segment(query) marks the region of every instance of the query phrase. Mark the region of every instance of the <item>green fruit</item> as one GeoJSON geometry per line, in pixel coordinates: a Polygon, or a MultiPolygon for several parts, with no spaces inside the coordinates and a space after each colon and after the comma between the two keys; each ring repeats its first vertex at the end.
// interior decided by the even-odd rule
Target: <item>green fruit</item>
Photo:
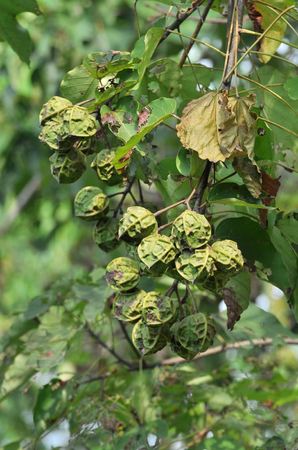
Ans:
{"type": "Polygon", "coordinates": [[[86,168],[83,157],[75,151],[71,151],[64,155],[55,153],[49,158],[50,164],[51,172],[53,176],[59,183],[66,184],[72,183],[79,179],[84,172],[86,168]]]}
{"type": "Polygon", "coordinates": [[[132,341],[134,345],[139,351],[143,355],[151,354],[155,353],[163,348],[166,344],[166,337],[162,333],[161,327],[151,327],[146,324],[141,320],[135,324],[132,333],[132,341]]]}
{"type": "Polygon", "coordinates": [[[128,208],[120,222],[119,229],[119,238],[131,243],[136,242],[140,242],[144,238],[152,234],[153,233],[157,232],[158,225],[154,214],[150,211],[142,207],[138,206],[133,206],[128,208]]]}
{"type": "Polygon", "coordinates": [[[108,283],[114,291],[124,292],[133,290],[137,285],[139,281],[140,277],[139,272],[139,267],[137,263],[133,260],[129,258],[123,257],[118,257],[109,263],[106,269],[106,279],[108,283]]]}
{"type": "Polygon", "coordinates": [[[117,238],[117,233],[118,227],[116,221],[108,218],[103,219],[98,221],[94,228],[93,237],[95,242],[101,250],[106,251],[104,252],[109,252],[113,250],[120,244],[117,238]]]}
{"type": "Polygon", "coordinates": [[[239,271],[243,268],[244,260],[242,254],[235,241],[229,240],[223,240],[221,241],[217,241],[212,244],[211,251],[211,255],[214,260],[216,265],[218,269],[226,272],[230,272],[234,273],[239,271]]]}
{"type": "Polygon", "coordinates": [[[155,271],[159,273],[164,272],[169,264],[175,259],[176,255],[176,250],[171,240],[167,235],[153,234],[143,239],[139,245],[137,250],[139,258],[143,262],[146,267],[155,271]]]}
{"type": "Polygon", "coordinates": [[[113,303],[113,313],[115,317],[119,320],[129,322],[134,322],[140,319],[142,314],[142,308],[144,295],[146,294],[145,291],[136,290],[138,291],[130,293],[124,294],[126,293],[120,293],[116,294],[113,303]]]}
{"type": "Polygon", "coordinates": [[[197,353],[205,351],[212,345],[213,341],[216,331],[214,323],[212,319],[201,313],[197,313],[186,317],[179,322],[175,324],[171,328],[172,339],[178,343],[182,348],[192,353],[197,353]]]}
{"type": "Polygon", "coordinates": [[[172,226],[172,232],[171,230],[172,237],[176,242],[177,247],[181,249],[188,247],[195,249],[205,246],[209,241],[211,237],[211,227],[205,216],[202,215],[190,210],[186,210],[176,218],[172,226]]]}
{"type": "Polygon", "coordinates": [[[159,326],[172,320],[175,315],[177,307],[177,303],[170,297],[165,296],[155,291],[152,291],[145,294],[143,298],[142,313],[143,321],[149,326],[159,326]]]}
{"type": "Polygon", "coordinates": [[[97,187],[92,186],[88,186],[81,189],[77,194],[74,201],[75,214],[76,216],[86,220],[96,220],[103,216],[107,212],[109,205],[109,200],[107,196],[97,187]]]}
{"type": "Polygon", "coordinates": [[[190,282],[198,281],[202,281],[213,275],[215,268],[214,262],[210,255],[210,250],[208,246],[203,249],[197,249],[193,252],[186,250],[182,252],[180,256],[176,259],[175,264],[177,272],[186,280],[190,282]]]}
{"type": "Polygon", "coordinates": [[[99,152],[95,157],[91,164],[91,166],[96,172],[100,180],[107,182],[110,185],[118,184],[121,180],[121,176],[117,172],[113,164],[113,161],[115,157],[115,151],[105,149],[99,152]]]}
{"type": "Polygon", "coordinates": [[[39,120],[40,118],[40,124],[43,125],[50,119],[57,115],[63,111],[68,107],[73,107],[72,103],[68,100],[62,97],[57,96],[53,96],[48,102],[43,105],[41,110],[40,113],[39,120]]]}

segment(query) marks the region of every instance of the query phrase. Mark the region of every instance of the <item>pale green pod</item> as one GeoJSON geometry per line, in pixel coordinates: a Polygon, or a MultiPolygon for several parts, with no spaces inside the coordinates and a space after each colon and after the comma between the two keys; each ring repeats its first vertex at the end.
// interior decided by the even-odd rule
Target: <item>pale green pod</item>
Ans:
{"type": "Polygon", "coordinates": [[[120,222],[119,227],[119,232],[118,234],[119,238],[131,243],[135,242],[138,243],[144,238],[152,234],[157,232],[158,225],[155,217],[153,213],[147,209],[143,207],[139,206],[132,206],[127,209],[120,222]]]}
{"type": "Polygon", "coordinates": [[[205,351],[212,345],[213,341],[216,331],[215,325],[213,319],[209,317],[202,313],[197,313],[186,317],[171,327],[171,332],[174,340],[178,342],[183,348],[193,353],[197,353],[205,351]]]}
{"type": "Polygon", "coordinates": [[[132,341],[134,345],[139,351],[143,355],[152,354],[157,352],[164,348],[167,342],[165,337],[162,333],[162,329],[159,327],[150,327],[140,319],[134,326],[132,333],[132,341]]]}
{"type": "Polygon", "coordinates": [[[84,172],[86,168],[83,157],[75,151],[70,151],[65,154],[61,154],[55,153],[49,158],[50,164],[51,172],[53,176],[59,183],[63,184],[67,184],[72,183],[78,180],[84,172]]]}
{"type": "Polygon", "coordinates": [[[68,100],[62,97],[57,96],[53,96],[48,102],[43,105],[41,110],[40,113],[39,120],[41,125],[44,125],[46,121],[61,113],[63,111],[68,107],[72,107],[72,103],[68,100]]]}
{"type": "Polygon", "coordinates": [[[170,344],[171,350],[177,354],[182,358],[188,360],[190,360],[194,358],[198,352],[196,351],[190,351],[183,347],[176,337],[178,328],[179,328],[179,322],[174,324],[171,328],[171,335],[170,344]]]}
{"type": "Polygon", "coordinates": [[[176,218],[172,226],[171,234],[176,243],[177,247],[181,249],[189,247],[194,249],[202,247],[206,245],[209,241],[211,237],[211,227],[208,221],[205,216],[193,211],[186,210],[176,218]]]}
{"type": "Polygon", "coordinates": [[[236,242],[231,240],[223,240],[221,241],[217,241],[212,244],[211,251],[212,258],[213,258],[218,269],[220,270],[234,273],[239,271],[243,268],[244,260],[241,252],[236,242]]]}
{"type": "Polygon", "coordinates": [[[172,242],[171,238],[165,235],[156,234],[152,234],[142,240],[137,249],[138,255],[140,259],[144,264],[147,268],[152,269],[159,272],[165,271],[168,265],[175,259],[176,255],[176,251],[175,247],[172,242]]]}
{"type": "Polygon", "coordinates": [[[139,268],[138,264],[133,260],[129,258],[123,257],[119,257],[112,260],[108,265],[106,269],[106,280],[113,290],[120,292],[125,292],[133,290],[137,285],[140,279],[139,268]]]}
{"type": "Polygon", "coordinates": [[[115,152],[112,150],[104,149],[97,154],[91,163],[91,167],[95,170],[97,174],[99,179],[106,182],[110,185],[118,184],[121,180],[121,176],[117,172],[113,164],[113,161],[115,157],[115,152]]]}
{"type": "Polygon", "coordinates": [[[117,221],[113,220],[109,218],[104,218],[98,221],[94,228],[93,239],[100,249],[106,252],[109,252],[115,249],[120,243],[117,237],[117,229],[118,231],[117,221]]]}
{"type": "Polygon", "coordinates": [[[202,281],[206,279],[214,274],[215,267],[214,262],[210,254],[210,250],[208,246],[203,249],[197,249],[192,252],[186,250],[182,252],[180,256],[176,259],[175,264],[177,272],[186,280],[190,282],[198,281],[202,281]]]}
{"type": "Polygon", "coordinates": [[[143,298],[142,314],[143,320],[148,326],[159,326],[163,324],[167,323],[172,320],[175,315],[177,308],[177,302],[175,302],[173,298],[166,296],[154,291],[150,291],[145,294],[143,298]]]}
{"type": "Polygon", "coordinates": [[[84,138],[91,137],[95,135],[97,131],[97,127],[95,118],[89,113],[88,109],[80,106],[76,106],[69,107],[64,110],[62,115],[63,121],[64,126],[66,131],[69,136],[80,137],[84,138]]]}
{"type": "Polygon", "coordinates": [[[143,299],[146,291],[138,290],[131,293],[117,293],[113,301],[113,313],[115,317],[119,320],[127,322],[135,322],[141,318],[142,314],[143,299]]]}
{"type": "Polygon", "coordinates": [[[108,197],[104,194],[100,188],[92,186],[86,186],[79,191],[76,196],[74,201],[75,215],[85,220],[96,220],[105,215],[108,209],[109,205],[109,201],[108,197]]]}

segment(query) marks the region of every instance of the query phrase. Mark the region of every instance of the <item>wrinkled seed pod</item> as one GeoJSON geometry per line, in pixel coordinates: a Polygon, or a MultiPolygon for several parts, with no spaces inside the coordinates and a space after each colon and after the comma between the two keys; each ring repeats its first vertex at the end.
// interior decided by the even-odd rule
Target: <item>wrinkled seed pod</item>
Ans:
{"type": "Polygon", "coordinates": [[[207,244],[211,237],[211,227],[208,221],[205,216],[190,210],[186,210],[176,218],[172,226],[172,237],[175,239],[177,247],[182,249],[186,247],[195,248],[193,249],[199,248],[207,244]]]}
{"type": "Polygon", "coordinates": [[[152,234],[153,233],[157,232],[158,225],[154,214],[150,211],[142,207],[138,206],[132,206],[127,209],[120,222],[119,229],[119,238],[120,238],[128,242],[140,242],[144,238],[152,234]]]}
{"type": "Polygon", "coordinates": [[[132,341],[134,345],[139,351],[143,355],[151,354],[155,353],[163,348],[166,344],[166,338],[161,332],[161,327],[150,327],[140,320],[134,325],[132,332],[132,341]]]}
{"type": "Polygon", "coordinates": [[[177,309],[177,305],[171,297],[168,297],[154,291],[151,291],[146,293],[143,299],[142,313],[143,321],[149,326],[158,326],[168,322],[173,319],[177,309]]]}
{"type": "Polygon", "coordinates": [[[52,176],[56,179],[58,183],[67,184],[72,183],[79,179],[84,172],[86,168],[84,160],[76,151],[71,151],[64,155],[62,154],[55,153],[49,158],[52,176]]]}
{"type": "Polygon", "coordinates": [[[76,216],[86,220],[94,220],[98,219],[106,213],[108,209],[109,204],[109,200],[107,196],[97,187],[91,186],[86,186],[79,191],[76,196],[74,201],[75,211],[76,216]]]}
{"type": "Polygon", "coordinates": [[[113,303],[113,313],[115,317],[119,320],[129,322],[134,322],[140,319],[142,314],[142,308],[144,295],[146,294],[145,291],[139,290],[128,294],[122,293],[116,293],[113,303]]]}
{"type": "Polygon", "coordinates": [[[183,347],[180,343],[175,337],[177,333],[177,329],[179,325],[179,323],[175,323],[171,328],[171,335],[170,344],[171,350],[177,354],[184,359],[189,360],[193,359],[196,355],[199,352],[195,351],[192,352],[183,347]]]}
{"type": "Polygon", "coordinates": [[[119,257],[112,260],[108,265],[106,269],[106,279],[108,283],[114,291],[124,292],[129,291],[133,289],[137,286],[140,277],[139,272],[139,267],[137,263],[133,260],[129,258],[123,257],[119,257]]]}
{"type": "Polygon", "coordinates": [[[222,289],[229,279],[230,278],[230,274],[228,272],[224,272],[220,271],[216,270],[213,275],[204,280],[203,285],[204,288],[215,293],[218,293],[222,289]]]}
{"type": "Polygon", "coordinates": [[[115,152],[111,150],[104,149],[97,154],[91,164],[91,166],[96,172],[100,180],[104,181],[111,185],[119,183],[121,179],[121,176],[117,172],[113,164],[113,161],[115,157],[115,152]]]}
{"type": "Polygon", "coordinates": [[[63,119],[64,125],[68,132],[68,135],[76,137],[82,137],[82,138],[94,136],[97,131],[97,127],[95,118],[89,113],[88,109],[80,106],[75,106],[70,107],[66,108],[63,112],[63,119]]]}
{"type": "Polygon", "coordinates": [[[143,239],[139,245],[137,251],[138,251],[138,255],[141,260],[149,269],[153,269],[159,272],[164,271],[167,267],[175,258],[176,254],[176,250],[172,242],[171,238],[165,235],[153,234],[143,239]]]}
{"type": "Polygon", "coordinates": [[[190,282],[198,281],[202,281],[209,277],[213,275],[215,269],[214,262],[210,255],[209,247],[205,247],[204,249],[197,249],[193,252],[191,252],[186,250],[176,259],[175,263],[176,269],[181,276],[185,279],[190,282]]]}
{"type": "Polygon", "coordinates": [[[44,125],[47,120],[60,113],[68,107],[72,107],[72,103],[68,100],[62,97],[57,96],[53,96],[48,102],[43,105],[41,110],[40,113],[39,120],[41,125],[44,125]]]}
{"type": "Polygon", "coordinates": [[[100,249],[106,252],[109,252],[113,250],[120,244],[117,235],[118,226],[116,221],[108,218],[104,218],[103,220],[99,220],[96,224],[94,228],[93,235],[93,239],[100,249]]]}
{"type": "Polygon", "coordinates": [[[213,341],[216,331],[214,323],[212,319],[204,314],[200,313],[197,313],[186,317],[179,322],[178,322],[176,326],[171,328],[171,332],[173,333],[173,338],[184,348],[191,352],[202,352],[208,349],[212,345],[213,341]]]}
{"type": "Polygon", "coordinates": [[[235,241],[229,240],[223,240],[221,241],[217,241],[212,244],[211,251],[212,256],[218,269],[223,271],[236,272],[241,270],[244,264],[243,256],[235,241]]]}
{"type": "Polygon", "coordinates": [[[39,136],[40,141],[46,144],[54,150],[59,151],[61,150],[64,154],[65,153],[70,150],[71,147],[69,143],[62,142],[68,137],[68,135],[63,125],[63,121],[61,117],[57,116],[47,120],[46,124],[43,126],[39,136]]]}

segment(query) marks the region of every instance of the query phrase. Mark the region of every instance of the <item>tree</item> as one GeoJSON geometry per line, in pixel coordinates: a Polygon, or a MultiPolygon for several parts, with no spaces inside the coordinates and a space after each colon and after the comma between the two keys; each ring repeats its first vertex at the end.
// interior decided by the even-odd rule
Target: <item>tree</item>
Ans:
{"type": "Polygon", "coordinates": [[[294,32],[295,8],[292,0],[235,2],[164,0],[155,4],[159,19],[148,28],[146,10],[142,2],[134,2],[135,19],[140,36],[130,51],[114,49],[87,54],[81,63],[67,72],[61,83],[59,95],[52,96],[43,106],[40,113],[40,140],[51,148],[50,171],[59,184],[75,184],[74,215],[93,224],[93,238],[99,249],[93,269],[76,277],[66,276],[59,278],[29,304],[2,339],[2,402],[23,391],[32,402],[33,425],[13,442],[3,438],[3,448],[43,448],[51,445],[59,427],[67,430],[67,444],[58,443],[58,447],[96,449],[167,448],[216,449],[281,449],[298,447],[298,437],[295,427],[297,390],[295,376],[298,362],[289,361],[281,355],[281,350],[298,344],[294,323],[297,300],[297,215],[278,198],[288,175],[295,176],[295,153],[297,149],[297,82],[289,38],[294,32]],[[283,326],[273,315],[258,308],[253,301],[266,283],[279,288],[292,310],[291,327],[283,326]],[[196,63],[191,52],[199,45],[206,45],[213,67],[196,63]],[[225,25],[226,35],[220,30],[224,51],[206,39],[219,25],[225,25]],[[290,48],[285,58],[275,53],[282,42],[290,48]],[[241,62],[250,63],[253,68],[248,75],[241,62]],[[198,36],[207,25],[209,30],[202,41],[198,36]],[[218,310],[224,303],[226,307],[226,317],[218,310]]]}

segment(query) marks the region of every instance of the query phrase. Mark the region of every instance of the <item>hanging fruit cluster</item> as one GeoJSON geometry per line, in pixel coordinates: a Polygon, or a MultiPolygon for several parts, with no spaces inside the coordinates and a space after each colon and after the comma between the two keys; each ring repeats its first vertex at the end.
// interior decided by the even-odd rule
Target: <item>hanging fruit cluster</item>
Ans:
{"type": "Polygon", "coordinates": [[[137,246],[135,259],[129,258],[116,258],[109,263],[106,269],[106,278],[111,288],[117,292],[114,297],[113,310],[115,317],[122,321],[135,323],[132,333],[132,339],[135,346],[142,354],[154,353],[162,348],[169,342],[173,351],[185,358],[191,359],[199,352],[206,350],[213,340],[215,329],[212,319],[201,313],[191,314],[169,295],[153,291],[145,292],[137,288],[141,275],[150,276],[160,276],[166,274],[185,284],[196,283],[207,289],[217,290],[225,284],[229,278],[242,269],[244,261],[242,255],[235,242],[230,240],[216,241],[211,244],[212,234],[211,227],[205,216],[190,210],[185,211],[177,217],[173,223],[170,236],[158,233],[158,226],[155,214],[142,207],[136,206],[128,208],[120,221],[118,233],[118,237],[132,245],[137,246]]]}
{"type": "MultiPolygon", "coordinates": [[[[230,277],[243,268],[243,257],[235,242],[230,240],[214,241],[211,226],[205,216],[189,209],[180,214],[173,222],[169,234],[160,234],[158,226],[157,215],[140,205],[128,207],[120,220],[117,219],[127,191],[122,191],[122,200],[110,213],[110,198],[99,186],[85,186],[77,193],[74,203],[75,215],[87,221],[95,221],[93,237],[99,248],[106,252],[114,250],[121,242],[125,242],[128,257],[119,257],[112,260],[106,267],[106,281],[115,292],[113,299],[113,314],[118,320],[133,323],[132,342],[142,355],[151,354],[161,350],[168,342],[173,351],[184,358],[191,359],[199,352],[205,351],[212,343],[216,332],[212,318],[200,312],[195,311],[186,303],[180,302],[177,285],[183,286],[188,290],[191,285],[197,285],[201,289],[219,293],[230,277]],[[142,277],[159,277],[165,274],[173,279],[177,295],[173,296],[175,288],[163,293],[153,290],[146,292],[139,287],[142,277]]],[[[115,154],[114,149],[101,149],[99,143],[100,125],[86,107],[71,104],[69,100],[59,97],[54,97],[41,109],[40,120],[42,128],[40,139],[49,145],[55,152],[50,158],[52,175],[61,183],[71,183],[79,179],[86,168],[88,160],[103,185],[110,186],[123,183],[123,174],[119,174],[114,166],[115,154]],[[91,162],[88,157],[95,153],[91,162]]]]}

